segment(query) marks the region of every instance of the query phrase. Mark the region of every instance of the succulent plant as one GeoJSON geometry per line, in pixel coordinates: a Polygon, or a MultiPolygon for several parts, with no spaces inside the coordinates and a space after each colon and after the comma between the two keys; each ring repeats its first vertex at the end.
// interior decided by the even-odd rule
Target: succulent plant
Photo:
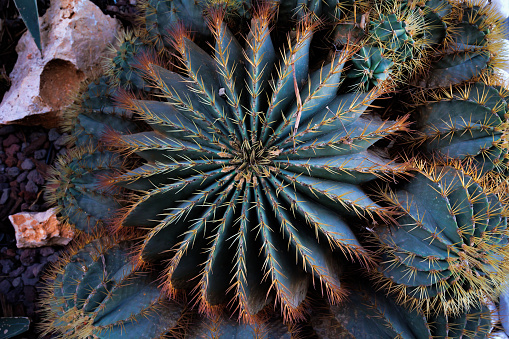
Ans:
{"type": "Polygon", "coordinates": [[[90,145],[74,148],[65,155],[61,156],[57,159],[55,167],[48,171],[47,185],[45,192],[45,200],[57,206],[57,211],[60,215],[60,220],[85,233],[92,233],[103,227],[108,220],[113,217],[121,206],[117,199],[120,193],[118,189],[113,190],[101,184],[109,176],[120,171],[122,164],[118,154],[107,151],[102,151],[90,145]]]}
{"type": "Polygon", "coordinates": [[[163,276],[166,291],[192,287],[202,312],[209,310],[215,305],[231,301],[241,317],[248,319],[264,307],[274,295],[287,320],[302,316],[299,306],[304,299],[309,285],[316,284],[334,303],[342,297],[336,251],[369,264],[370,257],[346,222],[349,216],[383,214],[385,210],[372,201],[360,185],[378,177],[398,175],[403,169],[368,148],[383,137],[406,128],[405,119],[385,121],[366,113],[369,103],[385,91],[381,84],[368,93],[339,93],[343,66],[355,52],[350,45],[337,52],[329,63],[313,72],[308,71],[309,48],[316,25],[309,16],[301,22],[294,40],[283,55],[279,67],[274,66],[277,56],[270,35],[271,9],[266,5],[253,15],[251,30],[244,50],[223,22],[223,12],[212,13],[209,24],[215,42],[213,56],[209,55],[194,43],[183,28],[173,32],[174,49],[179,52],[181,75],[157,65],[157,60],[144,59],[144,79],[159,92],[160,101],[144,100],[125,94],[118,98],[121,108],[130,109],[155,130],[129,135],[109,134],[109,141],[128,153],[135,153],[146,160],[145,164],[113,179],[112,183],[137,191],[132,203],[118,220],[118,227],[141,227],[150,229],[139,250],[138,260],[142,262],[167,259],[167,267],[163,276]]]}
{"type": "Polygon", "coordinates": [[[251,4],[251,0],[145,0],[140,3],[140,7],[143,14],[140,18],[140,22],[145,27],[146,33],[143,38],[148,45],[155,46],[158,51],[164,51],[164,46],[171,47],[171,36],[168,35],[168,30],[183,23],[189,31],[205,36],[210,35],[205,17],[208,10],[215,8],[217,9],[222,8],[228,13],[229,17],[235,17],[240,18],[249,16],[249,11],[251,4]]]}
{"type": "Polygon", "coordinates": [[[5,339],[11,338],[19,335],[29,330],[30,323],[30,319],[26,317],[0,317],[0,333],[2,338],[5,339]]]}
{"type": "Polygon", "coordinates": [[[74,244],[65,255],[48,270],[44,295],[41,302],[43,309],[42,335],[52,333],[62,338],[138,338],[136,339],[162,337],[167,334],[179,334],[186,321],[185,308],[177,302],[166,300],[161,294],[150,271],[137,271],[131,262],[125,260],[132,245],[133,235],[97,237],[84,237],[74,244]]]}
{"type": "Polygon", "coordinates": [[[363,46],[359,51],[352,59],[353,67],[347,72],[347,77],[352,79],[351,87],[362,89],[369,89],[388,79],[391,71],[391,68],[394,63],[390,60],[384,57],[380,48],[369,46],[363,46]]]}
{"type": "Polygon", "coordinates": [[[491,312],[484,304],[474,307],[469,311],[465,311],[455,316],[448,316],[443,314],[427,316],[419,309],[408,309],[403,306],[396,304],[394,300],[364,283],[360,283],[350,289],[350,293],[346,302],[336,306],[328,305],[317,307],[315,313],[310,320],[312,327],[318,338],[334,338],[357,339],[364,338],[391,339],[395,338],[408,339],[416,339],[477,338],[481,339],[488,338],[491,328],[491,312]]]}
{"type": "Polygon", "coordinates": [[[70,135],[70,140],[68,141],[71,145],[87,147],[90,145],[93,147],[99,147],[102,136],[109,130],[114,130],[120,133],[135,132],[139,131],[140,127],[132,118],[132,114],[115,106],[113,99],[114,90],[108,77],[104,76],[98,78],[86,85],[85,89],[82,94],[77,95],[75,100],[71,106],[64,111],[64,121],[62,129],[70,135]]]}
{"type": "Polygon", "coordinates": [[[257,322],[252,324],[240,323],[228,317],[229,316],[217,312],[207,317],[203,317],[197,316],[196,320],[191,322],[185,335],[190,338],[235,338],[258,339],[266,338],[269,339],[281,339],[300,338],[299,328],[292,324],[288,325],[284,325],[282,319],[273,315],[269,316],[264,316],[257,322]]]}
{"type": "Polygon", "coordinates": [[[508,91],[500,87],[493,87],[479,82],[448,89],[444,89],[428,92],[415,100],[417,104],[417,129],[422,134],[412,141],[417,145],[424,144],[425,149],[429,152],[435,152],[452,158],[472,160],[477,166],[485,172],[495,169],[499,172],[505,173],[509,159],[507,143],[508,124],[507,119],[508,107],[505,98],[508,91]]]}
{"type": "Polygon", "coordinates": [[[424,311],[457,315],[471,307],[479,306],[484,298],[495,298],[505,278],[505,273],[508,269],[508,258],[509,254],[507,224],[507,197],[494,194],[491,189],[481,186],[479,179],[474,170],[463,171],[457,163],[456,168],[416,162],[414,177],[406,184],[393,191],[388,189],[380,197],[396,208],[400,214],[397,227],[383,228],[372,233],[381,244],[380,252],[381,261],[376,278],[378,284],[396,296],[398,301],[414,307],[423,307],[424,311]]]}
{"type": "Polygon", "coordinates": [[[406,339],[427,339],[432,338],[431,329],[424,314],[418,310],[410,310],[396,303],[382,292],[378,292],[364,282],[357,282],[349,290],[349,294],[346,301],[339,305],[324,305],[315,308],[315,314],[311,318],[311,324],[318,338],[337,338],[354,339],[366,338],[389,339],[397,338],[406,339]]]}
{"type": "Polygon", "coordinates": [[[503,20],[492,5],[480,7],[476,1],[467,0],[459,2],[454,2],[448,23],[446,36],[442,45],[434,56],[434,62],[430,65],[428,74],[417,81],[421,87],[438,88],[458,84],[471,79],[477,79],[481,76],[485,76],[491,73],[494,67],[498,67],[500,62],[505,57],[499,44],[504,35],[503,26],[503,20]]]}

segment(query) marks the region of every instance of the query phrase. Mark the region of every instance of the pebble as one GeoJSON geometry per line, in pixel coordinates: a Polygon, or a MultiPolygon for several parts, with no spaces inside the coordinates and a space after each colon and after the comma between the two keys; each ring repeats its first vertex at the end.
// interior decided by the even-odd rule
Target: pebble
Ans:
{"type": "Polygon", "coordinates": [[[15,167],[9,167],[6,172],[8,176],[15,177],[20,173],[20,172],[19,168],[15,167]]]}
{"type": "Polygon", "coordinates": [[[29,172],[27,171],[23,171],[25,172],[22,172],[17,176],[16,181],[20,183],[23,181],[27,178],[29,172]]]}
{"type": "Polygon", "coordinates": [[[67,144],[67,142],[68,138],[67,133],[65,133],[59,137],[54,143],[55,148],[58,149],[59,149],[67,144]]]}
{"type": "Polygon", "coordinates": [[[14,144],[15,144],[19,143],[20,139],[15,136],[14,134],[10,134],[4,141],[3,139],[3,143],[2,143],[4,147],[8,147],[14,144]]]}
{"type": "Polygon", "coordinates": [[[18,268],[14,270],[9,273],[9,277],[15,277],[19,276],[25,271],[25,267],[23,266],[19,266],[18,268]]]}
{"type": "Polygon", "coordinates": [[[0,197],[0,205],[4,205],[7,201],[9,197],[10,193],[10,188],[7,188],[2,190],[2,195],[0,197]]]}
{"type": "Polygon", "coordinates": [[[29,180],[25,187],[25,190],[28,192],[33,193],[37,193],[39,189],[38,187],[33,181],[29,180]]]}
{"type": "Polygon", "coordinates": [[[29,172],[27,177],[28,179],[28,180],[32,181],[37,184],[40,185],[44,184],[44,179],[42,175],[35,169],[29,172]]]}
{"type": "Polygon", "coordinates": [[[60,134],[58,133],[56,128],[53,128],[49,130],[48,134],[48,138],[50,141],[54,141],[58,139],[60,136],[60,134]]]}
{"type": "Polygon", "coordinates": [[[14,263],[9,259],[2,259],[1,261],[0,259],[0,264],[2,267],[2,272],[3,274],[7,274],[11,272],[14,266],[14,263]]]}
{"type": "Polygon", "coordinates": [[[0,283],[0,294],[4,294],[4,295],[8,293],[8,292],[12,286],[11,282],[9,280],[5,279],[3,279],[0,283]]]}
{"type": "Polygon", "coordinates": [[[37,276],[34,277],[31,271],[26,270],[22,275],[21,278],[25,286],[29,285],[33,286],[34,285],[39,281],[39,277],[37,276]]]}
{"type": "Polygon", "coordinates": [[[29,267],[29,268],[32,272],[33,276],[35,277],[39,276],[42,271],[44,268],[45,264],[39,263],[40,264],[35,264],[29,267]]]}
{"type": "Polygon", "coordinates": [[[56,253],[53,254],[48,257],[47,258],[48,262],[54,263],[55,262],[59,260],[59,255],[56,253]]]}
{"type": "Polygon", "coordinates": [[[52,247],[43,247],[41,248],[40,249],[40,255],[45,257],[50,255],[56,252],[55,251],[52,247]]]}
{"type": "Polygon", "coordinates": [[[22,162],[21,167],[24,170],[32,170],[35,166],[32,160],[31,160],[27,158],[22,162]]]}
{"type": "Polygon", "coordinates": [[[40,149],[42,150],[38,150],[34,152],[34,157],[36,160],[40,160],[44,159],[47,153],[46,149],[40,149]]]}
{"type": "Polygon", "coordinates": [[[35,249],[26,249],[21,252],[20,259],[21,263],[25,266],[28,266],[34,263],[36,259],[37,256],[36,251],[35,249]]]}
{"type": "Polygon", "coordinates": [[[17,287],[21,285],[22,284],[22,280],[21,277],[17,276],[19,277],[17,277],[12,281],[12,285],[13,287],[17,287]]]}

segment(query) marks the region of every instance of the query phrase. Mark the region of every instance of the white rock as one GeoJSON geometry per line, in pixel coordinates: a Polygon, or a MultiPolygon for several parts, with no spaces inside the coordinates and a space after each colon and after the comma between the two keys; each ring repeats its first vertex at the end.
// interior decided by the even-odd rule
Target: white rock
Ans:
{"type": "Polygon", "coordinates": [[[15,235],[18,248],[30,248],[57,245],[67,245],[75,235],[69,225],[60,223],[56,216],[55,207],[44,212],[23,212],[8,216],[15,230],[15,235]]]}
{"type": "Polygon", "coordinates": [[[21,119],[28,116],[37,123],[46,123],[46,127],[50,127],[56,123],[54,117],[66,106],[70,103],[69,95],[77,89],[82,81],[100,72],[102,59],[109,44],[113,43],[120,25],[117,20],[103,14],[97,6],[88,0],[52,0],[51,5],[44,16],[39,19],[43,52],[42,57],[29,32],[24,33],[17,46],[18,58],[15,66],[10,75],[12,87],[5,95],[3,101],[0,105],[0,124],[21,119]],[[52,113],[50,117],[42,117],[37,114],[52,113]]]}
{"type": "Polygon", "coordinates": [[[509,337],[503,332],[491,332],[489,336],[490,339],[509,339],[509,337]]]}

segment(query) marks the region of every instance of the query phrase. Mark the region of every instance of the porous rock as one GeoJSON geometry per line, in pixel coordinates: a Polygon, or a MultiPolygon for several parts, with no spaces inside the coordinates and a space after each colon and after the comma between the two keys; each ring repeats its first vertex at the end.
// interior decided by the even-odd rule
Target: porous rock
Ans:
{"type": "Polygon", "coordinates": [[[21,38],[16,48],[18,58],[15,66],[10,75],[12,85],[10,90],[5,94],[3,101],[0,105],[0,124],[14,121],[25,124],[41,124],[47,128],[57,126],[61,110],[70,104],[72,100],[70,94],[76,91],[84,80],[92,77],[100,71],[102,61],[108,47],[114,40],[120,26],[119,22],[115,19],[103,14],[99,8],[89,0],[52,0],[50,7],[40,20],[41,36],[43,55],[39,51],[28,31],[21,38]]]}
{"type": "Polygon", "coordinates": [[[66,245],[72,240],[74,233],[68,225],[59,223],[56,216],[54,207],[44,212],[23,212],[8,216],[15,229],[15,235],[18,248],[31,248],[56,245],[66,245]]]}

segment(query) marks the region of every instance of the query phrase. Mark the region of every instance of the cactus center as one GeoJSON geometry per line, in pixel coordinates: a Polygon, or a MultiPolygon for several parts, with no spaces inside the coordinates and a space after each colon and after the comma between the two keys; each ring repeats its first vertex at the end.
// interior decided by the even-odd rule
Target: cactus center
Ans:
{"type": "Polygon", "coordinates": [[[255,176],[268,177],[271,172],[277,171],[277,169],[273,164],[273,159],[278,156],[281,152],[276,146],[274,146],[267,148],[259,140],[251,144],[248,140],[244,140],[241,145],[234,143],[232,144],[233,148],[233,159],[230,161],[230,165],[224,169],[229,170],[235,170],[237,173],[235,180],[239,180],[244,179],[248,182],[250,182],[252,177],[255,176]]]}

